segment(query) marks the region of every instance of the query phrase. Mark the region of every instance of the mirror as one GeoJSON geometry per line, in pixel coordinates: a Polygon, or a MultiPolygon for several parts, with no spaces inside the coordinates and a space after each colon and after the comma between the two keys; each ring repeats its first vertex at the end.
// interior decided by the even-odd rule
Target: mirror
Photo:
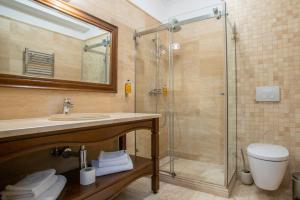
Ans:
{"type": "Polygon", "coordinates": [[[30,86],[42,88],[68,89],[84,89],[93,90],[97,89],[107,91],[116,92],[117,27],[92,16],[71,6],[63,1],[57,0],[0,0],[0,40],[1,44],[0,49],[0,84],[11,86],[30,86]]]}

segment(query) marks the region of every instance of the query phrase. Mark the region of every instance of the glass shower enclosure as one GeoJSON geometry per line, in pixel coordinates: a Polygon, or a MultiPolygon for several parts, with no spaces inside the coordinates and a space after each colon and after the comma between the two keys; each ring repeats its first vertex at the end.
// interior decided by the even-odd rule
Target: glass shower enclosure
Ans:
{"type": "MultiPolygon", "coordinates": [[[[226,5],[224,3],[174,17],[160,26],[136,32],[135,37],[136,54],[135,58],[136,72],[135,82],[136,94],[135,105],[136,112],[161,113],[160,124],[160,169],[163,177],[194,182],[198,182],[227,187],[234,176],[236,171],[236,76],[235,53],[235,35],[234,24],[230,23],[226,9],[226,5]]],[[[140,131],[135,134],[136,140],[134,150],[137,155],[150,156],[149,136],[140,131]]]]}

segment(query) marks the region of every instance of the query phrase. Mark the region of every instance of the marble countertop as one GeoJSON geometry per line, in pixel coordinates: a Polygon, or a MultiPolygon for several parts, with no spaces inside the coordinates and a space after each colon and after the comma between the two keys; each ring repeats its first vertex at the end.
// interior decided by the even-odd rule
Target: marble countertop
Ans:
{"type": "Polygon", "coordinates": [[[149,119],[155,118],[159,118],[161,116],[158,114],[136,113],[101,113],[101,114],[111,116],[108,118],[91,120],[71,121],[52,121],[48,119],[50,117],[36,118],[17,119],[5,120],[0,120],[0,139],[4,138],[27,135],[39,133],[44,133],[54,131],[64,130],[69,129],[89,127],[91,126],[104,125],[118,123],[134,121],[149,119]]]}

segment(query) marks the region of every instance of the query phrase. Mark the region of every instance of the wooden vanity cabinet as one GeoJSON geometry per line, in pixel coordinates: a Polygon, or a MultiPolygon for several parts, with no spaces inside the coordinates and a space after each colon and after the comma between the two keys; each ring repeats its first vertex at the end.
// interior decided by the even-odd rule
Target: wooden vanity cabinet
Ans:
{"type": "MultiPolygon", "coordinates": [[[[152,159],[132,156],[132,160],[134,164],[134,169],[129,171],[98,177],[96,179],[96,183],[86,186],[79,185],[79,169],[72,170],[64,174],[67,178],[67,182],[65,187],[58,200],[77,200],[81,199],[92,200],[102,200],[113,199],[130,183],[139,178],[147,175],[151,175],[152,187],[152,192],[157,193],[159,188],[159,160],[158,156],[159,152],[159,118],[153,118],[149,119],[108,124],[89,127],[70,129],[48,132],[0,138],[0,164],[21,156],[25,156],[30,153],[59,146],[69,145],[76,146],[91,144],[96,143],[114,138],[119,138],[120,149],[126,149],[126,133],[137,130],[143,129],[150,130],[151,134],[151,153],[152,159]]],[[[1,189],[3,189],[4,185],[0,185],[1,189]]]]}

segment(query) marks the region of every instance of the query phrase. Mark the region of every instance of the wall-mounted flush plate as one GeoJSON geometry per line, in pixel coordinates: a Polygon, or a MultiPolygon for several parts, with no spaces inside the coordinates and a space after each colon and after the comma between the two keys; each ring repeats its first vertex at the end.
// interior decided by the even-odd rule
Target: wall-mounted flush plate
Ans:
{"type": "Polygon", "coordinates": [[[280,100],[280,90],[279,86],[271,86],[267,87],[256,87],[256,101],[271,102],[279,102],[280,100]]]}

